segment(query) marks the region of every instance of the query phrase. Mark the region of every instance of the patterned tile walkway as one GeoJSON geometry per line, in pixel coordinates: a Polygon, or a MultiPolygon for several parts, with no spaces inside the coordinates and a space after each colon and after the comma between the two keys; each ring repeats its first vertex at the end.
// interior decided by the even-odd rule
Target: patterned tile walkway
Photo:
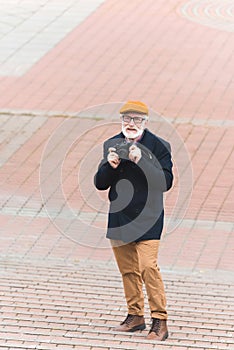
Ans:
{"type": "Polygon", "coordinates": [[[6,111],[21,110],[67,113],[76,113],[84,108],[98,104],[123,101],[127,98],[142,99],[158,112],[172,118],[187,118],[191,120],[233,120],[233,50],[234,42],[233,33],[220,26],[220,16],[223,23],[233,23],[233,8],[230,1],[187,1],[183,0],[171,1],[131,1],[127,2],[123,0],[89,1],[60,1],[41,0],[36,7],[35,2],[23,0],[19,2],[5,2],[2,18],[3,33],[0,39],[2,72],[0,92],[0,107],[6,111]],[[22,25],[15,20],[15,29],[9,30],[8,23],[12,29],[12,22],[9,23],[10,14],[19,19],[18,7],[20,7],[27,31],[22,31],[22,25]],[[208,22],[213,13],[212,21],[217,25],[208,26],[203,24],[205,18],[208,22]],[[194,22],[188,18],[195,13],[198,21],[194,22]],[[23,41],[20,49],[14,45],[20,45],[21,36],[23,41]],[[28,31],[30,24],[36,32],[28,31]],[[25,33],[30,36],[25,44],[25,33]],[[20,61],[26,58],[26,66],[20,61]],[[41,44],[37,46],[37,37],[41,44]],[[18,60],[20,67],[15,66],[18,60]],[[16,69],[19,76],[15,76],[16,69]],[[8,25],[3,26],[6,20],[8,25]]]}
{"type": "MultiPolygon", "coordinates": [[[[4,329],[0,334],[0,349],[126,349],[155,347],[142,341],[142,334],[136,337],[110,334],[106,322],[115,320],[112,314],[99,312],[109,299],[120,305],[114,316],[123,316],[123,307],[113,289],[97,290],[102,301],[97,303],[95,311],[84,313],[85,306],[77,299],[70,298],[69,288],[76,290],[80,299],[85,290],[79,289],[74,279],[80,269],[90,277],[90,289],[95,288],[96,277],[91,270],[93,265],[110,267],[111,281],[119,279],[113,264],[113,256],[105,236],[107,204],[106,194],[94,191],[93,176],[101,156],[103,140],[119,130],[118,109],[121,102],[130,99],[141,99],[151,107],[150,129],[160,136],[168,138],[172,146],[175,176],[174,188],[166,196],[166,220],[159,260],[167,282],[171,312],[172,340],[161,349],[231,349],[233,345],[233,292],[234,200],[233,103],[234,99],[233,70],[234,65],[233,6],[231,0],[180,0],[158,1],[90,0],[86,1],[28,0],[0,1],[0,100],[1,228],[0,232],[1,298],[0,310],[4,329]],[[61,306],[61,297],[64,287],[68,308],[61,306]],[[42,293],[57,293],[51,304],[42,293]],[[95,321],[92,328],[88,329],[87,316],[95,321]],[[68,277],[66,289],[59,272],[68,277]],[[45,285],[42,275],[53,276],[45,285]],[[200,290],[195,288],[199,278],[203,280],[200,290]],[[68,313],[75,303],[75,315],[68,313]],[[77,322],[81,323],[81,331],[77,333],[77,322]],[[31,268],[30,280],[26,275],[31,268]],[[51,273],[50,266],[56,266],[51,273]],[[24,294],[16,295],[21,290],[24,294]]],[[[90,304],[93,293],[84,295],[90,304]]],[[[99,276],[102,286],[105,277],[99,276]]],[[[82,286],[83,274],[79,282],[82,286]]]]}

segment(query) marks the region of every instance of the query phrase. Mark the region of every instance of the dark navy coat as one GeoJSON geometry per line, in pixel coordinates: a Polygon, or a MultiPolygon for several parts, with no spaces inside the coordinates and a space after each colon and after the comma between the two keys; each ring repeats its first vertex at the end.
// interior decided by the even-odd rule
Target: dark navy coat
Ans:
{"type": "Polygon", "coordinates": [[[153,134],[147,129],[145,129],[140,141],[136,145],[142,149],[142,156],[137,164],[124,157],[116,169],[112,168],[107,160],[108,149],[124,142],[125,138],[122,132],[116,135],[104,142],[104,147],[103,158],[94,177],[94,181],[95,185],[98,190],[105,190],[109,189],[109,196],[110,204],[108,220],[107,238],[121,240],[125,242],[129,242],[145,240],[160,239],[163,227],[164,215],[163,193],[171,188],[173,180],[171,153],[171,149],[169,143],[153,134]]]}

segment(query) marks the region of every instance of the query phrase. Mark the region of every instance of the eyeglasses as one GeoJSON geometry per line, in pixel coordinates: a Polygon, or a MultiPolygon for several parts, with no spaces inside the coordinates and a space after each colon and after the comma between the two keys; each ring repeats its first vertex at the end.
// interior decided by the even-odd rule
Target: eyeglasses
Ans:
{"type": "Polygon", "coordinates": [[[133,120],[134,123],[136,124],[140,124],[147,119],[144,117],[132,117],[128,115],[122,115],[122,120],[127,123],[129,123],[133,120]]]}

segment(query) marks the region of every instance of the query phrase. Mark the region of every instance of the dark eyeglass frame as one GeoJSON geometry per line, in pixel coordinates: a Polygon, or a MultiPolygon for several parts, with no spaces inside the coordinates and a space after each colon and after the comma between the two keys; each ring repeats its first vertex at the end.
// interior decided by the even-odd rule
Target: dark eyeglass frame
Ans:
{"type": "Polygon", "coordinates": [[[137,117],[132,117],[128,115],[121,115],[122,120],[127,123],[129,124],[133,119],[134,124],[142,124],[143,120],[144,121],[148,119],[145,117],[141,117],[135,116],[137,117]]]}

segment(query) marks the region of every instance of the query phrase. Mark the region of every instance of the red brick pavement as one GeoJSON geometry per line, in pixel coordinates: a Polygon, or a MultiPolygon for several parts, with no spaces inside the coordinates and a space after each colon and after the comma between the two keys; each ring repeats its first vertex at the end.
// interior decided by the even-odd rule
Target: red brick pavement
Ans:
{"type": "MultiPolygon", "coordinates": [[[[72,223],[67,236],[93,248],[80,248],[59,235],[66,230],[66,221],[57,215],[57,219],[53,219],[57,226],[57,231],[44,215],[40,193],[40,186],[50,188],[49,207],[57,211],[65,193],[67,205],[66,209],[91,214],[98,210],[107,210],[107,204],[93,193],[92,176],[101,154],[101,142],[119,126],[97,128],[98,123],[92,119],[95,108],[87,109],[80,113],[81,119],[69,119],[62,134],[58,136],[64,153],[64,159],[58,160],[62,150],[57,145],[57,153],[50,155],[49,167],[39,176],[40,166],[47,163],[42,158],[45,144],[64,120],[52,115],[77,114],[82,108],[103,104],[96,116],[107,121],[110,103],[130,98],[141,99],[172,123],[167,131],[152,118],[151,128],[162,136],[168,137],[175,152],[177,145],[173,143],[175,132],[180,136],[190,157],[193,170],[193,190],[190,204],[186,203],[185,221],[169,235],[165,235],[162,245],[161,259],[163,264],[170,267],[179,266],[198,268],[232,269],[233,213],[233,110],[233,86],[230,71],[232,62],[233,35],[227,30],[192,22],[181,12],[185,1],[171,2],[127,2],[108,0],[100,6],[25,73],[17,77],[9,76],[1,77],[0,100],[2,137],[1,154],[2,167],[1,174],[3,216],[1,216],[5,234],[1,238],[2,254],[38,255],[62,257],[93,256],[110,259],[109,249],[99,251],[96,246],[108,248],[104,238],[105,216],[86,219],[78,238],[76,225],[72,223]],[[94,234],[86,241],[87,220],[94,220],[96,226],[103,228],[101,242],[94,234]],[[87,161],[82,161],[89,148],[94,151],[90,153],[95,159],[95,166],[87,161]],[[61,166],[62,172],[62,191],[55,188],[61,166]],[[94,127],[92,131],[77,141],[81,134],[94,127]],[[15,116],[4,111],[16,112],[22,116],[15,116]],[[50,236],[50,249],[44,249],[48,241],[50,236]],[[40,116],[32,117],[30,113],[36,115],[40,109],[40,116]],[[50,167],[54,172],[50,176],[45,172],[50,172],[50,167]],[[73,137],[74,146],[69,145],[73,137]],[[172,135],[168,130],[174,130],[172,135]],[[80,181],[77,185],[77,175],[80,181]]],[[[176,180],[174,190],[167,194],[166,213],[170,218],[178,196],[180,183],[176,174],[178,163],[177,154],[174,154],[176,180]]],[[[205,7],[199,9],[200,17],[197,22],[204,20],[205,7]]],[[[190,5],[187,16],[192,14],[190,5]]],[[[117,121],[115,113],[111,118],[117,121]]]]}
{"type": "MultiPolygon", "coordinates": [[[[18,144],[18,150],[2,165],[1,180],[3,190],[2,203],[2,222],[1,255],[43,258],[60,258],[64,260],[86,258],[113,259],[108,243],[105,239],[106,215],[108,207],[105,196],[98,197],[93,185],[92,180],[101,156],[102,141],[120,127],[115,123],[111,130],[101,121],[81,118],[66,119],[54,117],[45,118],[35,133],[22,145],[18,144]],[[40,190],[47,201],[46,206],[52,219],[48,219],[43,207],[40,190]],[[84,216],[81,222],[73,216],[66,217],[72,210],[84,216]],[[47,142],[50,136],[55,151],[47,150],[51,147],[47,142]],[[67,206],[60,215],[59,212],[64,202],[67,206]],[[96,218],[96,212],[101,210],[102,214],[96,218]],[[97,145],[101,146],[97,155],[97,145]],[[91,130],[85,135],[84,130],[91,130]],[[102,227],[100,232],[96,227],[102,227]],[[48,156],[48,165],[45,161],[48,156]]],[[[233,243],[233,207],[231,203],[233,196],[232,177],[227,175],[226,163],[233,173],[233,158],[230,127],[202,127],[189,124],[174,125],[185,142],[192,161],[193,173],[193,186],[192,195],[183,219],[178,227],[165,234],[162,244],[160,258],[162,265],[169,268],[216,269],[232,270],[233,243]],[[217,140],[222,140],[226,151],[224,155],[221,149],[217,140]]],[[[177,198],[180,179],[176,177],[174,188],[166,197],[166,213],[169,218],[172,214],[177,198]]],[[[18,121],[19,116],[11,116],[8,120],[13,120],[18,121]]],[[[156,124],[152,120],[151,129],[155,131],[156,124]]]]}
{"type": "MultiPolygon", "coordinates": [[[[74,264],[96,260],[112,263],[113,256],[105,236],[107,203],[105,194],[97,194],[91,181],[101,154],[101,143],[119,128],[118,124],[105,124],[118,120],[115,110],[117,102],[132,98],[145,101],[155,111],[165,117],[165,123],[159,123],[155,117],[151,118],[150,128],[161,136],[166,136],[172,144],[176,176],[174,188],[166,196],[166,224],[171,219],[181,187],[180,161],[175,136],[179,135],[191,161],[193,188],[190,202],[185,202],[186,211],[180,224],[170,232],[165,231],[162,241],[159,260],[165,271],[183,271],[200,275],[183,286],[174,286],[171,276],[167,277],[171,315],[172,341],[164,345],[163,349],[219,348],[230,349],[232,345],[233,323],[232,290],[226,281],[233,277],[233,224],[234,206],[233,173],[234,169],[233,134],[233,31],[227,18],[232,8],[229,2],[206,2],[168,1],[121,1],[107,0],[71,31],[23,74],[16,76],[10,74],[0,77],[1,173],[1,212],[0,255],[1,261],[16,261],[16,266],[0,270],[4,276],[1,285],[3,324],[0,345],[2,349],[28,349],[37,347],[41,349],[72,348],[92,349],[143,348],[153,348],[152,344],[142,343],[142,334],[137,339],[110,334],[106,323],[117,323],[124,313],[123,306],[110,315],[102,313],[107,301],[114,308],[119,302],[119,290],[94,288],[96,276],[90,277],[90,288],[96,290],[99,299],[95,311],[73,299],[75,271],[65,271],[67,290],[61,283],[61,272],[71,263],[75,270],[74,264]],[[198,283],[202,275],[207,282],[209,273],[219,279],[220,284],[198,283]],[[61,265],[51,273],[52,282],[44,283],[49,272],[48,264],[61,265]],[[45,267],[31,268],[37,260],[45,261],[45,267]],[[17,268],[19,258],[28,263],[23,267],[17,268]],[[181,8],[190,2],[186,16],[181,8]],[[198,4],[199,10],[191,10],[191,4],[198,4]],[[86,317],[94,321],[91,330],[86,317]],[[71,305],[75,306],[74,314],[70,313],[71,305]],[[42,202],[41,191],[47,202],[42,202]],[[196,21],[187,19],[196,15],[196,21]],[[222,18],[214,19],[222,12],[222,18]],[[69,306],[64,309],[66,300],[69,306]],[[95,108],[84,109],[101,104],[95,108]],[[10,279],[4,277],[8,272],[10,279]],[[81,325],[77,332],[77,324],[81,325]]],[[[81,288],[84,276],[80,276],[79,296],[94,304],[95,296],[85,285],[81,288]]],[[[180,284],[184,276],[174,278],[180,284]]],[[[116,276],[110,280],[113,286],[116,276]]]]}
{"type": "MultiPolygon", "coordinates": [[[[233,120],[233,93],[234,89],[232,80],[234,39],[232,33],[218,28],[212,28],[191,21],[183,16],[180,9],[186,2],[181,0],[173,1],[136,1],[132,2],[108,0],[82,22],[23,75],[16,78],[9,76],[1,78],[0,99],[1,109],[12,110],[26,110],[57,111],[65,113],[78,111],[86,107],[107,102],[118,102],[129,98],[142,99],[160,113],[173,118],[187,118],[191,120],[233,120]]],[[[232,5],[228,4],[221,20],[225,21],[224,14],[228,15],[228,10],[232,5]]],[[[201,19],[206,10],[205,6],[200,15],[201,19]]]]}
{"type": "Polygon", "coordinates": [[[90,262],[68,265],[48,262],[39,264],[34,262],[1,261],[1,283],[0,287],[1,305],[1,319],[0,347],[6,349],[69,349],[130,349],[200,349],[233,349],[233,317],[231,313],[233,309],[232,297],[233,287],[230,283],[217,280],[218,273],[212,280],[207,281],[207,277],[192,275],[165,274],[165,284],[168,291],[168,306],[170,317],[168,322],[170,337],[164,344],[145,340],[150,325],[149,310],[146,304],[146,330],[132,334],[126,334],[113,331],[113,327],[119,323],[123,316],[125,309],[122,287],[120,281],[120,276],[116,274],[116,268],[109,263],[94,263],[90,262]]]}

